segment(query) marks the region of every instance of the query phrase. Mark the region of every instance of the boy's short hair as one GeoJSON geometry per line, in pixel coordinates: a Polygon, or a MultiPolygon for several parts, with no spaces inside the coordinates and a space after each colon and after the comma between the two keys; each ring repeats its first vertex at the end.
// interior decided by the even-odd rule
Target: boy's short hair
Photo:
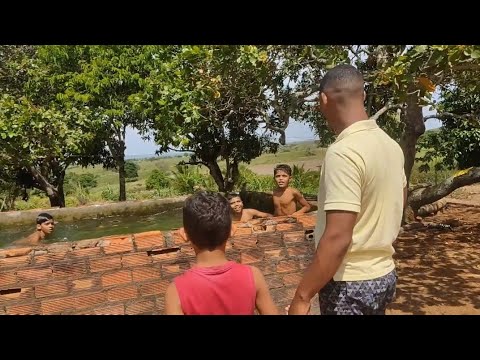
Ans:
{"type": "Polygon", "coordinates": [[[234,198],[238,197],[243,201],[241,198],[240,194],[236,192],[231,192],[226,195],[227,200],[229,201],[234,198]]]}
{"type": "MultiPolygon", "coordinates": [[[[52,220],[53,222],[53,216],[48,213],[44,212],[46,213],[42,213],[38,214],[37,218],[36,219],[36,224],[44,224],[42,223],[52,220]]],[[[55,221],[54,223],[56,223],[55,221]]]]}
{"type": "Polygon", "coordinates": [[[232,223],[231,214],[231,208],[227,199],[221,194],[208,191],[200,191],[187,198],[183,208],[183,221],[184,229],[192,243],[200,249],[207,249],[211,251],[226,241],[230,235],[232,223]]]}
{"type": "Polygon", "coordinates": [[[285,172],[290,176],[292,175],[292,170],[290,166],[286,164],[278,164],[274,169],[274,176],[276,175],[277,171],[281,170],[285,172]]]}

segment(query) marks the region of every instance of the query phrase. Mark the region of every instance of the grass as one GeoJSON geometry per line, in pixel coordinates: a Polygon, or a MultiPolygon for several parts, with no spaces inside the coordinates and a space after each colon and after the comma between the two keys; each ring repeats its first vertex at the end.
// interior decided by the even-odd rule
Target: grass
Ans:
{"type": "MultiPolygon", "coordinates": [[[[141,200],[175,196],[186,192],[195,183],[205,187],[214,189],[215,187],[206,168],[202,167],[198,173],[189,170],[188,174],[180,174],[175,177],[172,173],[180,161],[189,159],[185,156],[169,157],[132,160],[139,165],[138,180],[126,183],[127,200],[141,200]],[[155,188],[147,191],[145,183],[153,170],[159,170],[168,174],[171,182],[166,186],[155,188]]],[[[251,190],[264,191],[271,191],[272,181],[272,175],[268,175],[275,164],[286,163],[292,166],[304,164],[310,165],[311,171],[301,171],[299,176],[303,179],[296,179],[295,184],[302,186],[300,190],[310,194],[315,194],[318,188],[318,171],[316,167],[324,159],[325,149],[318,147],[314,141],[282,145],[277,154],[265,154],[255,159],[248,165],[242,165],[244,177],[251,190]],[[316,177],[313,173],[317,173],[316,177]]],[[[97,184],[94,188],[86,189],[77,187],[74,191],[66,195],[66,206],[74,206],[101,203],[118,200],[118,172],[110,170],[106,170],[99,166],[83,168],[78,166],[73,166],[67,169],[67,173],[85,174],[90,173],[96,177],[97,184]]],[[[452,175],[453,170],[433,171],[434,163],[431,164],[431,170],[425,173],[419,171],[419,166],[417,162],[412,170],[411,184],[430,182],[434,184],[438,183],[452,175]]],[[[31,191],[29,201],[17,200],[15,205],[17,210],[22,210],[38,208],[48,208],[50,205],[47,197],[39,191],[31,191]]],[[[306,165],[305,170],[310,167],[306,165]]]]}

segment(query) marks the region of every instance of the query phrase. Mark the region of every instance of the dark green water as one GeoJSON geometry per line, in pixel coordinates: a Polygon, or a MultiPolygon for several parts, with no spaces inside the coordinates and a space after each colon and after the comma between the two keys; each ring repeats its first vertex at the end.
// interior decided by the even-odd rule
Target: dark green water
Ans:
{"type": "MultiPolygon", "coordinates": [[[[62,241],[74,241],[97,238],[110,235],[131,234],[141,232],[157,230],[164,231],[178,228],[182,226],[182,209],[175,209],[156,214],[148,215],[115,216],[81,220],[74,222],[59,222],[56,226],[54,231],[48,238],[44,240],[44,243],[50,243],[62,241]]],[[[2,227],[0,230],[0,248],[4,248],[13,242],[27,236],[35,231],[35,224],[30,227],[26,226],[22,227],[2,227]]]]}

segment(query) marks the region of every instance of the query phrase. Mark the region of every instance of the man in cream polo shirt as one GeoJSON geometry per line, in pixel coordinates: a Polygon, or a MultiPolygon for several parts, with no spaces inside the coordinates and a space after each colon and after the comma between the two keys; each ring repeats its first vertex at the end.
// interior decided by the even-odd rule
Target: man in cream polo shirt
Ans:
{"type": "Polygon", "coordinates": [[[392,245],[399,233],[406,194],[406,180],[404,172],[404,155],[399,145],[378,127],[375,120],[369,120],[364,107],[364,81],[360,72],[351,65],[340,65],[327,72],[320,84],[320,108],[329,126],[337,136],[336,140],[327,150],[321,172],[318,197],[318,217],[315,231],[316,253],[312,262],[305,272],[289,309],[289,314],[307,314],[314,295],[319,292],[321,314],[384,314],[387,305],[395,298],[396,275],[393,257],[394,249],[392,245]]]}

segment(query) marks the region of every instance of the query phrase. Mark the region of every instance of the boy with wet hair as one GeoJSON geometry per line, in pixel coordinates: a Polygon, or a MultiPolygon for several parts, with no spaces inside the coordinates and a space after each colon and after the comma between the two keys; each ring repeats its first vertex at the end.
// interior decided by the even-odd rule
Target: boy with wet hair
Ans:
{"type": "Polygon", "coordinates": [[[311,205],[306,200],[302,194],[296,189],[289,186],[289,183],[292,178],[292,170],[290,166],[286,164],[279,164],[274,169],[274,178],[277,185],[273,192],[274,214],[275,216],[294,215],[300,215],[311,210],[311,205]],[[297,203],[302,206],[297,212],[297,203]]]}
{"type": "Polygon", "coordinates": [[[196,265],[181,275],[176,277],[166,290],[165,299],[165,314],[170,315],[253,315],[256,308],[260,314],[278,314],[278,310],[272,299],[266,281],[260,270],[256,267],[237,263],[226,258],[225,251],[227,241],[232,233],[232,225],[231,208],[227,199],[219,193],[202,191],[194,194],[187,199],[183,208],[183,227],[180,231],[185,238],[190,241],[196,255],[196,265]]]}
{"type": "Polygon", "coordinates": [[[234,221],[246,222],[251,220],[254,218],[262,218],[273,217],[273,215],[253,209],[249,208],[245,209],[243,202],[239,194],[235,193],[231,193],[227,195],[227,200],[229,201],[232,211],[233,222],[234,221]]]}
{"type": "Polygon", "coordinates": [[[36,228],[35,232],[23,239],[15,241],[12,245],[16,246],[17,245],[36,245],[40,243],[47,237],[52,234],[57,223],[49,213],[44,212],[39,214],[36,219],[36,228]]]}

